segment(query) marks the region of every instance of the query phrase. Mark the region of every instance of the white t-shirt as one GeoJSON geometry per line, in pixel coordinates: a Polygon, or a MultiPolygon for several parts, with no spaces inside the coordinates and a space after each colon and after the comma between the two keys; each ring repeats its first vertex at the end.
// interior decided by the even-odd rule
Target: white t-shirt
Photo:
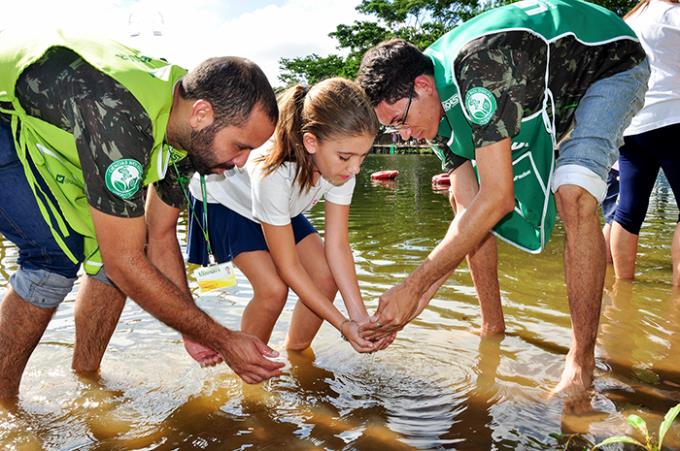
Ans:
{"type": "Polygon", "coordinates": [[[631,124],[623,134],[627,136],[638,134],[673,124],[680,123],[680,4],[675,4],[659,0],[651,0],[647,7],[626,21],[636,33],[649,59],[651,67],[651,72],[644,106],[633,119],[631,124]]]}
{"type": "MultiPolygon", "coordinates": [[[[251,220],[279,226],[290,224],[291,218],[310,209],[323,198],[330,202],[341,205],[350,205],[356,181],[354,176],[341,186],[336,186],[322,178],[308,191],[300,192],[299,185],[293,183],[297,164],[290,162],[284,163],[269,175],[264,175],[260,164],[256,163],[255,159],[267,150],[260,148],[252,151],[246,164],[240,171],[234,171],[229,175],[212,175],[206,176],[207,201],[211,203],[220,203],[235,212],[251,220]]],[[[199,174],[195,174],[188,187],[195,198],[202,199],[199,174]]]]}

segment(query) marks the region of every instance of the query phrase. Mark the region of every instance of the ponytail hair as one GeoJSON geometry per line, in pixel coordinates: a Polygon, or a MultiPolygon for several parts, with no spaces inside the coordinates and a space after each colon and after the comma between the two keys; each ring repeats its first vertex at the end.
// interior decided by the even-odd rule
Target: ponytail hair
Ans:
{"type": "Polygon", "coordinates": [[[295,162],[297,167],[293,182],[298,184],[301,191],[309,190],[314,184],[313,176],[315,169],[312,156],[304,147],[303,138],[304,133],[312,133],[320,143],[333,139],[368,135],[377,136],[379,124],[369,100],[358,84],[350,80],[337,77],[322,81],[309,88],[301,85],[297,85],[285,91],[279,98],[279,121],[276,128],[273,147],[270,152],[261,158],[265,175],[269,175],[285,162],[295,162]]]}
{"type": "MultiPolygon", "coordinates": [[[[649,5],[651,0],[640,0],[637,5],[634,6],[624,17],[624,19],[628,19],[637,13],[642,13],[649,5]]],[[[680,3],[680,0],[662,0],[670,3],[676,4],[680,3]]]]}

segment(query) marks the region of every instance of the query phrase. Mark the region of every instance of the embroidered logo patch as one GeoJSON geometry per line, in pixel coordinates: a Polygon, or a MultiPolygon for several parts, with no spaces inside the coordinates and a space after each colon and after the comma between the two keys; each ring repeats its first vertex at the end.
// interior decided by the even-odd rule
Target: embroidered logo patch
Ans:
{"type": "Polygon", "coordinates": [[[123,199],[127,199],[133,196],[139,190],[143,174],[143,169],[141,164],[137,161],[133,159],[121,159],[110,164],[106,171],[105,178],[105,183],[108,190],[117,196],[123,199]]]}
{"type": "Polygon", "coordinates": [[[496,110],[497,106],[495,98],[491,92],[487,89],[482,87],[477,87],[469,90],[465,97],[465,106],[470,116],[470,120],[474,123],[480,125],[486,125],[491,119],[496,110]]]}

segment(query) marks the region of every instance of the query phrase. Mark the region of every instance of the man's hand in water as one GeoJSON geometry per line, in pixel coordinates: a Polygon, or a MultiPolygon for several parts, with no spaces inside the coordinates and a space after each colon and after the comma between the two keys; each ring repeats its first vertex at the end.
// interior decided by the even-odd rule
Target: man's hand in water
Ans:
{"type": "Polygon", "coordinates": [[[361,336],[365,339],[376,341],[385,338],[392,334],[394,334],[400,330],[417,315],[419,305],[418,304],[419,295],[411,290],[408,286],[402,283],[392,288],[386,292],[380,297],[378,309],[372,317],[370,322],[362,325],[360,329],[361,336]]]}
{"type": "Polygon", "coordinates": [[[237,331],[228,331],[228,340],[226,340],[221,353],[211,348],[194,341],[185,336],[184,341],[185,349],[202,367],[213,366],[224,361],[231,367],[233,371],[247,383],[256,384],[272,377],[280,375],[280,370],[285,364],[272,361],[268,358],[278,357],[278,353],[260,341],[257,337],[237,331]]]}
{"type": "Polygon", "coordinates": [[[201,365],[201,367],[214,366],[222,362],[223,360],[219,353],[208,347],[202,345],[185,336],[183,336],[184,347],[189,355],[201,365]]]}
{"type": "Polygon", "coordinates": [[[279,354],[256,337],[242,332],[234,331],[228,331],[228,339],[217,349],[224,360],[239,377],[249,384],[256,384],[273,377],[281,374],[281,369],[285,364],[281,362],[276,362],[268,359],[278,357],[279,354]]]}

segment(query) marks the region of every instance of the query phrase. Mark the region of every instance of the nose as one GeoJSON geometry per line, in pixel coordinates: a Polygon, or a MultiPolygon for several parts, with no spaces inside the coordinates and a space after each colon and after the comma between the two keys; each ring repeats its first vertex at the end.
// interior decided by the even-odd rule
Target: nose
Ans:
{"type": "Polygon", "coordinates": [[[244,166],[247,161],[248,157],[250,153],[250,150],[241,150],[237,156],[232,160],[232,162],[236,167],[240,168],[244,166]]]}
{"type": "Polygon", "coordinates": [[[352,175],[356,175],[360,172],[360,168],[361,164],[360,162],[351,162],[349,166],[349,171],[352,175]]]}
{"type": "Polygon", "coordinates": [[[410,127],[407,127],[400,130],[399,129],[399,134],[403,141],[404,140],[409,140],[412,135],[412,131],[410,127]]]}

